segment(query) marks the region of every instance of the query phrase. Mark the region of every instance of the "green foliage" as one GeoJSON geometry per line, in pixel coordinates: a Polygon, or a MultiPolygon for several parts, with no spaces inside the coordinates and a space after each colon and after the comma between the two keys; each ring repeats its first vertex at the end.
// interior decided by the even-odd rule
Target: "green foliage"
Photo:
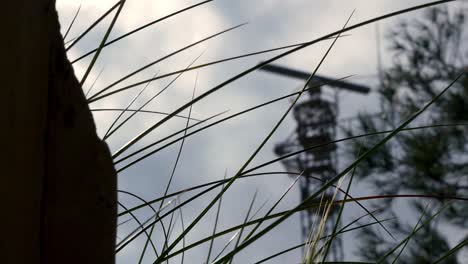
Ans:
{"type": "MultiPolygon", "coordinates": [[[[461,9],[451,12],[445,7],[437,7],[426,10],[424,17],[402,22],[387,36],[391,44],[390,50],[394,55],[391,66],[383,72],[378,92],[380,97],[382,118],[374,118],[365,114],[361,114],[356,128],[344,131],[350,136],[390,129],[417,110],[422,103],[432,98],[465,67],[466,51],[461,44],[465,26],[465,10],[461,9]]],[[[460,126],[443,128],[433,128],[398,134],[395,139],[363,162],[358,169],[357,176],[366,180],[381,194],[395,194],[410,191],[418,193],[463,196],[468,192],[468,140],[466,127],[460,126]]],[[[436,102],[432,108],[425,112],[418,124],[465,123],[468,119],[468,78],[464,77],[449,91],[436,102]]],[[[434,224],[424,228],[417,234],[396,263],[431,263],[449,250],[446,234],[439,232],[438,225],[434,224]]],[[[373,230],[367,229],[361,232],[362,242],[359,252],[365,259],[375,259],[387,250],[394,242],[388,241],[373,230]]],[[[443,214],[444,224],[453,224],[459,228],[466,228],[468,224],[468,207],[466,203],[451,203],[443,214]]],[[[374,138],[352,143],[348,151],[351,156],[360,148],[366,149],[379,139],[374,138]]],[[[395,234],[401,235],[410,232],[410,228],[398,222],[391,227],[395,234]]],[[[395,215],[391,206],[393,201],[389,200],[386,209],[387,213],[395,215]]],[[[421,213],[420,203],[412,203],[411,209],[421,213]]],[[[440,263],[458,263],[453,255],[440,263]]]]}

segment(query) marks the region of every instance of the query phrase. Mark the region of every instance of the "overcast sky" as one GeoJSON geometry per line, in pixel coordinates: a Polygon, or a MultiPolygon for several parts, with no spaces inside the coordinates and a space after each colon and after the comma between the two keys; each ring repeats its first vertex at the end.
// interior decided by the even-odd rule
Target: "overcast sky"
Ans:
{"type": "MultiPolygon", "coordinates": [[[[427,2],[412,0],[352,0],[345,1],[269,0],[217,0],[159,23],[105,49],[84,86],[86,92],[98,74],[103,69],[91,94],[138,68],[171,52],[224,29],[246,22],[247,25],[196,46],[156,65],[135,76],[115,88],[186,67],[201,54],[195,65],[232,56],[311,40],[341,28],[353,10],[352,24],[389,12],[427,2]]],[[[227,176],[232,176],[253,152],[289,106],[290,101],[284,100],[205,131],[186,140],[170,192],[222,178],[227,170],[227,176]]],[[[296,80],[257,71],[227,86],[193,106],[192,117],[202,119],[229,109],[228,115],[294,91],[303,83],[296,80]]],[[[353,75],[352,81],[375,87],[377,70],[376,26],[372,25],[351,31],[349,35],[339,40],[319,70],[319,74],[337,78],[353,75]]],[[[170,112],[190,100],[195,81],[198,75],[196,94],[201,94],[230,77],[278,53],[276,52],[238,60],[185,73],[168,89],[144,109],[149,110],[170,112]]],[[[242,222],[254,193],[258,190],[255,209],[268,200],[268,208],[294,180],[290,176],[276,175],[237,181],[223,199],[219,230],[242,222]]],[[[180,144],[175,144],[119,174],[119,189],[135,193],[146,199],[153,199],[162,195],[168,181],[180,144]]],[[[148,22],[198,2],[186,0],[128,0],[110,37],[112,39],[148,22]]],[[[295,215],[275,230],[234,258],[236,263],[250,263],[300,242],[299,216],[295,215]]],[[[81,11],[67,39],[77,36],[93,21],[114,4],[116,0],[58,0],[57,4],[64,32],[80,4],[81,11]]],[[[162,118],[159,114],[139,114],[108,139],[108,143],[113,153],[135,136],[162,118]]],[[[313,70],[331,42],[327,41],[310,47],[278,61],[283,65],[307,71],[313,70]]],[[[359,111],[378,111],[375,94],[364,96],[340,92],[340,117],[352,117],[359,111]]],[[[288,117],[249,167],[275,158],[273,146],[284,139],[296,128],[292,117],[288,117]]],[[[106,21],[68,52],[71,61],[98,44],[110,19],[106,21]]],[[[141,86],[91,104],[91,109],[124,107],[141,90],[141,86]]],[[[180,118],[169,122],[146,136],[137,146],[143,146],[184,127],[186,121],[180,118]]],[[[213,209],[188,236],[188,242],[210,235],[214,218],[213,209]]],[[[118,255],[118,263],[136,263],[144,240],[140,239],[118,255]]],[[[151,83],[132,108],[136,108],[167,85],[174,77],[169,77],[151,83]]],[[[186,226],[214,195],[209,195],[184,208],[183,215],[186,226]]],[[[119,112],[95,112],[94,116],[101,137],[119,112]]],[[[205,258],[208,244],[186,252],[187,263],[201,263],[205,258]]],[[[299,192],[295,187],[280,205],[278,210],[291,208],[299,202],[299,192]]],[[[399,19],[420,15],[419,11],[379,23],[382,36],[399,19]]],[[[276,259],[270,263],[294,263],[300,260],[300,249],[276,259]]],[[[359,260],[353,254],[353,234],[348,234],[345,240],[347,260],[359,260]]],[[[343,223],[365,213],[358,208],[349,206],[343,223]]],[[[217,254],[233,234],[216,239],[213,256],[217,254]]],[[[81,77],[90,58],[74,64],[77,76],[81,77]]],[[[130,223],[120,227],[119,238],[123,237],[136,224],[130,223]]],[[[140,202],[123,195],[122,201],[128,208],[140,202]]],[[[281,164],[273,164],[263,171],[281,171],[281,164]]],[[[362,195],[373,191],[357,187],[352,193],[362,195]]],[[[151,263],[155,256],[150,249],[144,263],[151,263]]],[[[150,215],[148,209],[136,215],[144,219],[150,215]]],[[[389,61],[390,54],[383,53],[384,64],[389,61]]],[[[175,234],[181,230],[179,220],[175,234]]],[[[159,225],[155,232],[161,233],[159,225]]],[[[383,41],[382,50],[387,45],[383,41]]]]}

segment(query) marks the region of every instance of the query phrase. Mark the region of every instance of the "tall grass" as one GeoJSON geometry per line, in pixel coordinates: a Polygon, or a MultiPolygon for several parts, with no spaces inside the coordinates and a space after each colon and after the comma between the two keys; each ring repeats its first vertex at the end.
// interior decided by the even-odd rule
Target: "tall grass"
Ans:
{"type": "MultiPolygon", "coordinates": [[[[175,161],[164,165],[171,169],[168,182],[159,182],[164,188],[163,196],[156,197],[127,190],[120,190],[119,237],[116,247],[117,260],[129,247],[133,253],[133,263],[164,263],[168,262],[195,263],[235,263],[240,260],[236,255],[243,254],[246,248],[252,248],[249,254],[255,253],[256,243],[268,243],[263,238],[277,231],[279,226],[299,211],[325,207],[324,214],[308,240],[296,245],[284,243],[280,252],[269,252],[267,256],[255,254],[241,259],[257,263],[276,260],[284,254],[302,248],[307,254],[301,259],[290,259],[288,263],[327,263],[329,252],[335,238],[351,231],[375,225],[392,235],[385,227],[389,219],[381,219],[377,212],[367,209],[360,201],[373,201],[377,203],[383,199],[408,197],[422,199],[441,198],[433,194],[416,195],[410,194],[387,196],[351,196],[350,191],[355,168],[365,159],[398,134],[408,131],[466,124],[432,124],[427,126],[411,127],[412,122],[428,109],[465,73],[461,72],[456,79],[395,129],[339,139],[305,149],[253,166],[252,162],[272,139],[275,133],[305,92],[310,88],[309,83],[333,50],[335,43],[346,40],[345,36],[353,30],[383,20],[433,6],[444,4],[452,1],[436,1],[371,18],[351,25],[352,14],[347,20],[343,19],[343,28],[306,42],[252,52],[196,65],[199,56],[179,70],[159,71],[150,78],[140,81],[132,80],[136,75],[177,55],[184,55],[187,50],[211,39],[221,37],[233,30],[241,30],[245,23],[225,29],[194,42],[146,64],[106,86],[98,88],[95,80],[90,89],[85,89],[97,62],[108,47],[148,28],[208,4],[213,1],[201,2],[155,20],[112,39],[114,26],[122,16],[126,1],[118,1],[94,22],[79,35],[68,41],[67,50],[71,52],[94,29],[106,21],[110,20],[99,43],[93,48],[74,59],[72,63],[80,62],[89,56],[91,60],[87,63],[81,78],[81,84],[86,93],[92,111],[118,113],[117,117],[110,121],[103,138],[110,140],[138,115],[147,114],[162,116],[156,122],[149,120],[149,125],[132,138],[120,145],[112,156],[119,175],[143,165],[143,161],[158,159],[155,155],[178,143],[175,161]],[[264,135],[259,135],[257,144],[241,165],[222,179],[199,184],[173,191],[173,181],[185,149],[185,141],[223,124],[232,119],[246,117],[250,112],[260,110],[287,98],[291,99],[286,110],[277,116],[278,120],[264,135]],[[325,43],[329,47],[300,91],[286,95],[229,115],[225,111],[201,118],[192,110],[209,97],[255,72],[263,66],[319,43],[325,43]],[[301,176],[302,172],[279,172],[261,170],[267,166],[303,152],[329,145],[383,134],[385,136],[326,183],[316,178],[319,186],[311,196],[288,209],[279,211],[278,206],[301,176]],[[208,89],[194,89],[198,82],[195,78],[192,96],[190,100],[170,111],[155,111],[142,109],[168,89],[180,76],[194,70],[201,71],[207,67],[262,54],[275,54],[258,64],[245,69],[208,89]],[[267,180],[266,175],[296,175],[293,183],[270,205],[266,203],[259,207],[256,203],[256,194],[245,207],[245,211],[227,212],[223,209],[223,199],[237,183],[258,178],[267,180]],[[94,107],[106,99],[137,90],[137,95],[125,102],[125,107],[94,107]],[[135,102],[140,102],[143,92],[153,83],[169,77],[173,78],[165,87],[138,107],[135,102]],[[341,217],[346,203],[355,203],[364,209],[365,214],[348,223],[341,217]],[[339,207],[339,215],[331,234],[323,234],[325,220],[332,207],[339,207]],[[231,227],[222,227],[220,221],[226,213],[243,215],[243,221],[231,227]],[[333,201],[324,204],[315,202],[329,188],[336,189],[333,201]],[[183,127],[167,133],[163,126],[177,119],[185,120],[183,127]],[[197,240],[192,234],[211,225],[210,232],[197,240]],[[200,260],[189,259],[186,254],[198,250],[204,257],[200,260]],[[369,224],[357,225],[357,221],[365,217],[373,220],[369,224]],[[159,133],[160,138],[156,141],[148,140],[150,134],[159,133]],[[341,187],[346,174],[350,179],[344,191],[341,187]],[[128,201],[123,195],[137,200],[130,206],[123,203],[128,201]],[[207,216],[214,212],[214,220],[207,216]],[[194,200],[203,201],[194,206],[194,200]],[[191,220],[186,218],[188,210],[191,220]],[[136,223],[130,228],[129,223],[136,223]]],[[[385,263],[388,256],[397,250],[401,253],[410,239],[420,229],[435,219],[444,210],[444,206],[434,214],[420,219],[412,232],[384,256],[359,263],[385,263]]],[[[79,9],[66,30],[66,40],[75,24],[80,22],[79,9]]],[[[441,257],[441,261],[467,244],[465,240],[441,257]]],[[[458,202],[466,202],[468,197],[443,197],[458,202]]],[[[131,181],[138,181],[140,177],[133,177],[131,181]]],[[[233,138],[236,135],[220,135],[233,138]]],[[[214,164],[217,157],[211,157],[214,164]]]]}

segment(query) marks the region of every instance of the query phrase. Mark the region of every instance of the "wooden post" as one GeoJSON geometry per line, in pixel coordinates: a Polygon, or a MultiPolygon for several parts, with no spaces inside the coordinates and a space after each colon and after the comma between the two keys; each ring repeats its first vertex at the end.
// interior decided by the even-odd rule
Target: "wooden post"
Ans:
{"type": "Polygon", "coordinates": [[[1,210],[0,225],[3,229],[0,241],[0,263],[114,263],[114,255],[116,220],[116,173],[106,144],[97,137],[95,126],[83,93],[65,53],[54,0],[15,0],[2,2],[1,19],[2,27],[1,54],[2,61],[0,99],[1,142],[0,198],[1,210]]]}

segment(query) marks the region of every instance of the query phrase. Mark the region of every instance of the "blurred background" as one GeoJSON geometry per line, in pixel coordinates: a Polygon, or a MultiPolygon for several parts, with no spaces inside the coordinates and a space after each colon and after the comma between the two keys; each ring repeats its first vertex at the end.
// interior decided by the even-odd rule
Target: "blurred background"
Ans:
{"type": "MultiPolygon", "coordinates": [[[[303,0],[281,1],[218,0],[200,6],[160,22],[105,48],[82,89],[89,97],[126,75],[149,63],[199,40],[242,23],[247,24],[190,48],[158,63],[118,84],[111,90],[188,67],[209,62],[244,54],[313,40],[341,28],[354,10],[350,25],[374,17],[429,1],[337,1],[309,1],[303,0]]],[[[351,76],[345,81],[370,88],[369,93],[358,93],[343,89],[323,88],[322,93],[332,95],[336,114],[336,139],[363,131],[363,120],[358,114],[381,118],[390,116],[388,111],[383,114],[382,84],[397,75],[383,77],[385,71],[395,66],[396,53],[393,32],[401,30],[401,20],[410,21],[424,17],[425,11],[420,10],[349,31],[338,40],[318,70],[318,75],[336,79],[351,76]]],[[[292,99],[285,99],[222,123],[186,139],[168,193],[233,176],[255,150],[291,104],[292,99]]],[[[144,84],[90,103],[99,133],[103,138],[121,111],[114,110],[127,107],[134,97],[141,93],[129,109],[137,109],[169,84],[171,85],[142,109],[169,113],[191,100],[195,84],[195,95],[199,95],[236,74],[284,51],[280,50],[239,59],[186,72],[174,81],[175,75],[153,81],[141,92],[144,84]]],[[[200,120],[225,111],[218,119],[268,101],[297,91],[304,86],[304,80],[257,70],[214,93],[193,106],[191,117],[200,120]]],[[[273,174],[237,180],[223,198],[217,230],[222,230],[243,222],[255,194],[254,211],[261,208],[260,217],[274,203],[293,182],[295,175],[273,174]]],[[[147,201],[164,195],[180,146],[179,142],[149,157],[119,173],[119,189],[136,194],[147,201]]],[[[304,242],[300,214],[296,214],[235,257],[234,263],[251,263],[287,248],[304,242]]],[[[142,25],[198,2],[177,0],[164,1],[127,1],[109,39],[113,39],[142,25]]],[[[65,40],[70,43],[94,21],[116,3],[112,0],[58,0],[57,5],[64,35],[76,12],[80,10],[65,40]]],[[[383,204],[379,201],[361,203],[370,208],[390,207],[397,215],[400,227],[394,240],[380,227],[374,227],[375,235],[387,241],[400,241],[404,236],[404,225],[414,227],[420,216],[406,198],[383,204]]],[[[165,116],[155,113],[138,113],[106,139],[113,153],[134,137],[160,120],[165,116]]],[[[333,41],[329,39],[278,60],[275,64],[310,73],[314,70],[333,41]]],[[[275,149],[281,143],[290,140],[297,131],[298,123],[291,112],[248,167],[253,167],[276,158],[275,149]]],[[[98,46],[113,16],[111,15],[68,51],[71,62],[98,46]]],[[[359,231],[342,235],[343,258],[348,261],[367,261],[359,246],[369,242],[359,231]]],[[[129,153],[184,128],[186,124],[185,118],[173,118],[127,151],[129,153]]],[[[364,176],[354,179],[350,194],[354,197],[381,194],[377,183],[367,179],[380,172],[357,171],[364,176]]],[[[337,172],[348,165],[357,151],[364,148],[346,141],[338,144],[333,153],[333,163],[337,172]]],[[[213,208],[186,238],[189,243],[211,235],[217,211],[213,208]]],[[[141,236],[117,255],[117,263],[137,263],[146,238],[141,236]]],[[[466,237],[467,233],[462,224],[454,225],[450,223],[439,225],[450,248],[466,237]]],[[[183,207],[183,217],[186,226],[217,193],[212,192],[183,207]]],[[[300,202],[301,190],[297,183],[274,211],[291,209],[300,202]]],[[[204,263],[209,242],[184,253],[188,263],[204,263]]],[[[352,202],[344,208],[342,223],[347,223],[367,213],[352,202]]],[[[268,263],[299,263],[303,252],[299,249],[273,259],[268,263]]],[[[118,242],[139,225],[124,216],[120,221],[118,242]]],[[[235,233],[230,233],[214,241],[212,257],[216,256],[235,233]]],[[[88,56],[73,64],[77,77],[82,76],[92,57],[88,56]]],[[[129,209],[142,201],[121,192],[118,199],[129,209]]],[[[271,172],[286,171],[282,162],[276,162],[255,172],[271,172]]],[[[449,15],[454,15],[464,7],[462,3],[444,5],[449,15]]],[[[173,218],[173,237],[181,231],[179,211],[173,218]]],[[[135,215],[142,221],[152,216],[152,210],[136,210],[135,215]]],[[[155,258],[155,254],[148,248],[143,263],[151,263],[155,258]]],[[[186,193],[171,202],[176,203],[190,198],[193,193],[186,193]]],[[[154,231],[155,242],[164,237],[159,226],[154,231]]],[[[468,258],[466,251],[458,255],[459,263],[468,258]]],[[[462,220],[468,216],[455,207],[455,211],[462,220]]],[[[401,171],[387,170],[386,175],[393,173],[402,177],[401,171]]],[[[422,204],[431,203],[431,209],[438,208],[434,201],[428,200],[422,204]]],[[[460,59],[467,56],[460,43],[460,59]]],[[[364,145],[373,143],[361,138],[358,143],[364,145]]],[[[391,128],[391,124],[380,125],[375,128],[391,128]]],[[[310,96],[306,93],[300,102],[306,102],[310,96]]],[[[359,223],[371,222],[372,218],[367,217],[359,223]]],[[[454,65],[460,65],[465,62],[455,60],[454,65]]],[[[132,113],[126,112],[120,122],[132,113]]],[[[460,179],[467,183],[465,173],[460,179]]],[[[348,176],[341,187],[347,186],[348,176]]],[[[394,118],[398,125],[402,118],[394,118]]],[[[189,115],[188,109],[180,114],[189,115]]],[[[399,229],[392,224],[392,230],[399,229]]]]}

